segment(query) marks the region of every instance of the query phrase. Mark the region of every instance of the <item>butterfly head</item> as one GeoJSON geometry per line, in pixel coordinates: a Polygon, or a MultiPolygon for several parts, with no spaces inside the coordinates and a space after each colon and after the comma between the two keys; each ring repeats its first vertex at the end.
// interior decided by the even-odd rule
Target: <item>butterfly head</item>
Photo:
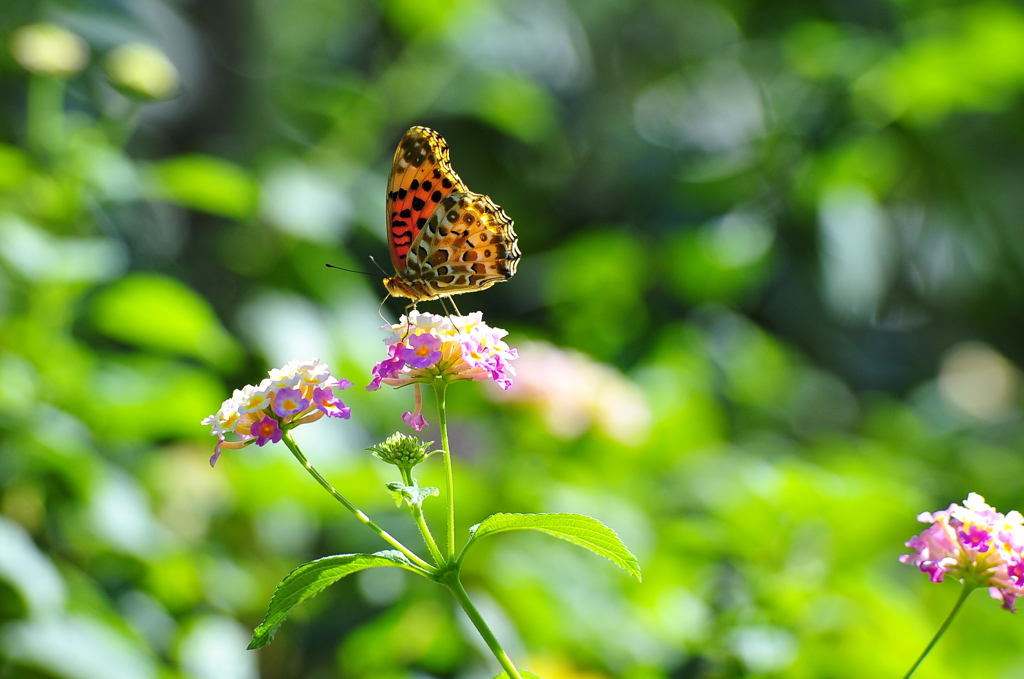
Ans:
{"type": "Polygon", "coordinates": [[[413,302],[425,301],[436,298],[438,296],[429,292],[426,285],[421,281],[410,281],[396,275],[396,276],[383,279],[383,283],[388,292],[393,296],[407,298],[413,300],[413,302]]]}

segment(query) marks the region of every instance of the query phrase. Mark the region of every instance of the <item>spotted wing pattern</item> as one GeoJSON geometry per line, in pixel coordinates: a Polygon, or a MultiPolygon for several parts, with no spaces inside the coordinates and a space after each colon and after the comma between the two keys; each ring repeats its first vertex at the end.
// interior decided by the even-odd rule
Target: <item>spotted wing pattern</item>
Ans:
{"type": "Polygon", "coordinates": [[[406,258],[411,245],[438,204],[445,198],[455,192],[465,192],[469,190],[450,166],[448,147],[443,138],[431,129],[416,126],[409,129],[400,142],[395,154],[389,180],[386,205],[389,222],[389,239],[391,258],[396,271],[401,274],[406,266],[406,258]]]}
{"type": "Polygon", "coordinates": [[[411,299],[415,302],[484,289],[515,274],[520,254],[512,220],[487,196],[471,192],[450,166],[447,144],[439,134],[424,127],[413,127],[404,136],[396,152],[389,181],[387,200],[390,252],[397,275],[383,281],[391,294],[411,299]]]}
{"type": "Polygon", "coordinates": [[[497,282],[506,280],[515,274],[520,254],[512,220],[488,196],[467,192],[452,194],[443,200],[437,209],[428,219],[408,253],[406,280],[416,285],[431,298],[485,289],[497,282]]]}

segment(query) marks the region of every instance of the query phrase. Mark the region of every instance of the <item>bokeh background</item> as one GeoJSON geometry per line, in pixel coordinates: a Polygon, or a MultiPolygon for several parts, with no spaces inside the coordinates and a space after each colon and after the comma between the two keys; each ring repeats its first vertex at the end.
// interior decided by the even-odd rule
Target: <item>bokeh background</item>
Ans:
{"type": "MultiPolygon", "coordinates": [[[[1024,10],[1018,3],[897,0],[387,0],[3,0],[0,24],[0,669],[2,679],[491,678],[498,670],[444,590],[391,568],[347,578],[298,609],[265,650],[244,650],[277,582],[296,564],[326,554],[376,550],[384,545],[317,487],[281,445],[227,452],[211,470],[212,439],[199,422],[236,388],[293,358],[319,356],[352,381],[353,420],[301,427],[296,436],[324,475],[388,529],[420,547],[416,534],[382,485],[395,474],[362,450],[400,427],[411,393],[362,390],[382,352],[379,278],[327,270],[325,262],[373,271],[370,255],[387,267],[383,189],[395,145],[410,124],[432,126],[449,140],[455,170],[514,217],[524,257],[514,280],[458,300],[463,311],[480,310],[521,350],[518,384],[505,394],[474,383],[451,389],[460,533],[495,510],[588,512],[616,529],[641,560],[642,585],[593,555],[542,535],[505,535],[484,543],[468,562],[467,585],[518,665],[548,679],[821,678],[902,676],[953,604],[958,592],[896,562],[922,511],[940,509],[976,490],[1001,510],[1024,507],[1020,378],[1024,257],[1024,10]],[[34,43],[16,30],[46,20],[80,37],[43,31],[34,43]]],[[[978,592],[918,676],[1024,678],[1024,624],[978,592]]],[[[443,485],[437,460],[418,469],[421,484],[443,485]]]]}

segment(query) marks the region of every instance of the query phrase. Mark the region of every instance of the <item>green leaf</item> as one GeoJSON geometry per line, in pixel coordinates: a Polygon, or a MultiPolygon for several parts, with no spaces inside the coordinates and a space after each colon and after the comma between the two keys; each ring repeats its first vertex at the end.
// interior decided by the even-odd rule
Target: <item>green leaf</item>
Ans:
{"type": "Polygon", "coordinates": [[[397,506],[401,506],[404,499],[410,506],[415,506],[422,505],[422,503],[427,497],[439,495],[439,488],[433,487],[406,486],[400,482],[388,482],[386,486],[393,496],[397,506]]]}
{"type": "Polygon", "coordinates": [[[155,197],[195,209],[235,219],[244,219],[254,214],[259,200],[259,188],[255,179],[242,167],[219,158],[191,153],[155,163],[148,168],[151,190],[155,197]]]}
{"type": "Polygon", "coordinates": [[[368,568],[386,566],[404,568],[418,572],[400,551],[388,550],[369,554],[348,554],[329,556],[301,565],[288,574],[278,586],[273,596],[264,620],[254,631],[253,638],[247,649],[258,649],[271,642],[277,629],[297,605],[317,594],[328,586],[345,576],[368,568]]]}
{"type": "Polygon", "coordinates": [[[641,581],[640,569],[636,558],[626,547],[615,532],[596,519],[585,515],[557,513],[519,514],[500,513],[492,515],[470,529],[471,537],[467,547],[480,538],[489,535],[512,530],[532,529],[541,531],[558,538],[574,543],[610,560],[641,581]]]}
{"type": "MultiPolygon", "coordinates": [[[[202,419],[224,396],[224,384],[211,370],[179,360],[140,354],[115,354],[102,358],[95,366],[95,378],[87,395],[83,395],[81,407],[93,432],[104,440],[132,440],[137,441],[171,439],[195,436],[197,418],[202,419]]],[[[207,439],[211,448],[214,439],[207,439]]]]}
{"type": "Polygon", "coordinates": [[[0,191],[12,191],[19,188],[28,177],[30,173],[31,163],[27,155],[16,147],[0,143],[0,191]]]}
{"type": "Polygon", "coordinates": [[[242,352],[238,344],[223,327],[208,302],[196,292],[176,279],[152,273],[136,273],[123,278],[101,292],[93,301],[90,317],[93,324],[99,331],[116,340],[142,348],[198,358],[212,365],[230,372],[239,364],[242,352]]]}

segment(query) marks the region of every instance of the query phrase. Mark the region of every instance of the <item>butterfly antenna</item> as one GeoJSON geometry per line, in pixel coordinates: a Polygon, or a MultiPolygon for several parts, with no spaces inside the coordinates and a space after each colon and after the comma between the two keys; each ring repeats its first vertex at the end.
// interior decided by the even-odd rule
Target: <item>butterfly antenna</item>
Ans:
{"type": "Polygon", "coordinates": [[[381,272],[385,277],[389,277],[389,275],[385,269],[378,264],[372,254],[369,258],[374,264],[381,272]]]}
{"type": "Polygon", "coordinates": [[[345,268],[341,267],[328,263],[326,265],[327,267],[348,272],[355,273],[377,277],[377,273],[359,271],[345,268]]]}

